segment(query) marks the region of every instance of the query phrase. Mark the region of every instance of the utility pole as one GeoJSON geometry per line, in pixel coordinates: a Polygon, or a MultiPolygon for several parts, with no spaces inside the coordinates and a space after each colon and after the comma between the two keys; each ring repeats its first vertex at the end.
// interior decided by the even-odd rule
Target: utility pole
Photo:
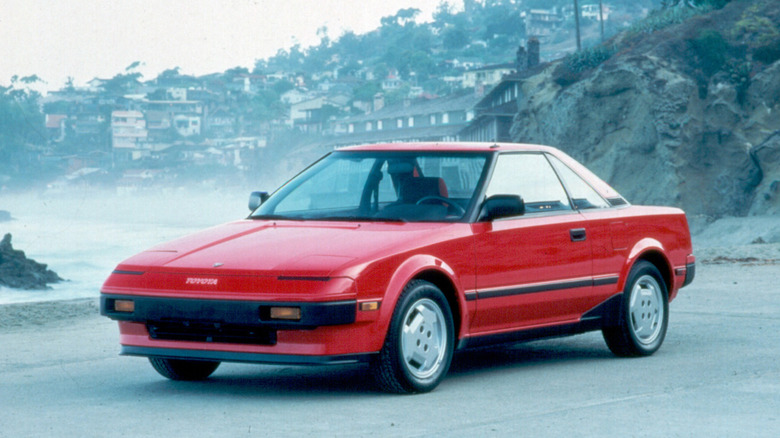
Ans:
{"type": "Polygon", "coordinates": [[[599,0],[599,19],[600,23],[601,39],[602,43],[604,40],[604,26],[603,7],[602,0],[599,0]]]}
{"type": "Polygon", "coordinates": [[[578,5],[578,1],[574,0],[574,11],[576,32],[577,52],[581,51],[581,47],[580,26],[580,20],[579,22],[580,11],[578,5]]]}

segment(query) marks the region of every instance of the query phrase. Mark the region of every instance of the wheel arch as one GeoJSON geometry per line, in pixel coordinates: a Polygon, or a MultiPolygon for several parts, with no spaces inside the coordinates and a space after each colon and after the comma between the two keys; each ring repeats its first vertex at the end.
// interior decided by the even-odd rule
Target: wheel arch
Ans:
{"type": "Polygon", "coordinates": [[[418,273],[412,280],[418,279],[427,281],[433,284],[442,291],[448,302],[453,319],[455,339],[455,345],[457,345],[457,341],[460,337],[460,331],[462,327],[463,316],[464,312],[458,297],[460,296],[454,283],[450,277],[441,271],[432,269],[427,269],[418,273]]]}
{"type": "Polygon", "coordinates": [[[630,253],[622,272],[619,291],[624,289],[629,274],[634,265],[640,261],[646,261],[654,265],[658,270],[661,275],[666,287],[667,299],[671,299],[673,295],[674,280],[673,269],[672,265],[664,250],[663,245],[655,239],[642,239],[633,249],[630,253]]]}
{"type": "Polygon", "coordinates": [[[461,333],[462,328],[468,325],[466,309],[465,296],[457,281],[457,276],[454,270],[445,262],[435,256],[418,254],[404,261],[396,270],[389,282],[381,309],[382,314],[380,319],[384,321],[384,325],[388,325],[398,300],[405,286],[410,282],[416,279],[428,281],[438,287],[446,297],[452,313],[456,345],[461,333]]]}

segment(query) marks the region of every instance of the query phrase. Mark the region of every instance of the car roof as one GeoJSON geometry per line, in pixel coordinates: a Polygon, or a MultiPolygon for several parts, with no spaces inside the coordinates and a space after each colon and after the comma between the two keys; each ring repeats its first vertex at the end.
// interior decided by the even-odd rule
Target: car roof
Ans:
{"type": "Polygon", "coordinates": [[[410,143],[386,143],[368,144],[339,148],[340,151],[429,151],[452,152],[481,152],[512,151],[540,151],[553,152],[558,150],[548,146],[530,144],[510,143],[482,142],[412,142],[410,143]]]}
{"type": "Polygon", "coordinates": [[[478,142],[409,142],[405,143],[386,143],[368,144],[339,148],[338,151],[397,151],[410,151],[465,152],[544,152],[549,153],[557,157],[587,181],[605,198],[621,198],[625,200],[615,189],[583,165],[564,152],[556,148],[543,145],[516,143],[478,142]]]}

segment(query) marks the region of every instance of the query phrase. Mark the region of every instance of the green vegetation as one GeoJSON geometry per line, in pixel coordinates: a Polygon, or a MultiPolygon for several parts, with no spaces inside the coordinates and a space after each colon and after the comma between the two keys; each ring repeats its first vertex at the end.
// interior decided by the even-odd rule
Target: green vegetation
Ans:
{"type": "Polygon", "coordinates": [[[722,69],[726,62],[728,53],[731,47],[721,33],[714,30],[707,29],[700,32],[697,38],[690,41],[691,47],[696,57],[696,62],[705,75],[710,76],[722,69]]]}
{"type": "Polygon", "coordinates": [[[567,55],[553,73],[553,80],[561,86],[566,86],[578,81],[581,77],[583,73],[597,67],[610,58],[617,51],[617,47],[613,45],[600,45],[567,55]]]}
{"type": "Polygon", "coordinates": [[[46,142],[44,118],[38,107],[38,100],[40,96],[37,92],[28,90],[25,86],[38,81],[37,75],[20,78],[14,77],[10,87],[0,87],[0,177],[14,175],[25,175],[25,168],[33,164],[35,155],[46,142]]]}
{"type": "Polygon", "coordinates": [[[627,32],[629,35],[642,34],[649,34],[683,22],[695,16],[709,12],[715,8],[711,5],[704,5],[697,8],[687,8],[681,7],[669,8],[653,11],[644,19],[637,22],[632,25],[627,32]]]}
{"type": "Polygon", "coordinates": [[[780,59],[780,23],[768,17],[761,14],[761,12],[769,0],[760,1],[746,9],[732,30],[731,37],[737,40],[745,41],[746,43],[754,48],[753,54],[754,59],[765,64],[770,64],[780,59]]]}

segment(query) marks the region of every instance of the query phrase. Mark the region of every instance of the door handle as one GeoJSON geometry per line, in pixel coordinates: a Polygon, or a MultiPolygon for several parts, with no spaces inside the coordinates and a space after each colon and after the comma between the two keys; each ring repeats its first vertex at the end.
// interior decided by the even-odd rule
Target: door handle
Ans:
{"type": "Polygon", "coordinates": [[[572,242],[576,242],[585,241],[586,239],[586,229],[582,228],[577,228],[579,229],[570,229],[570,238],[572,242]]]}

